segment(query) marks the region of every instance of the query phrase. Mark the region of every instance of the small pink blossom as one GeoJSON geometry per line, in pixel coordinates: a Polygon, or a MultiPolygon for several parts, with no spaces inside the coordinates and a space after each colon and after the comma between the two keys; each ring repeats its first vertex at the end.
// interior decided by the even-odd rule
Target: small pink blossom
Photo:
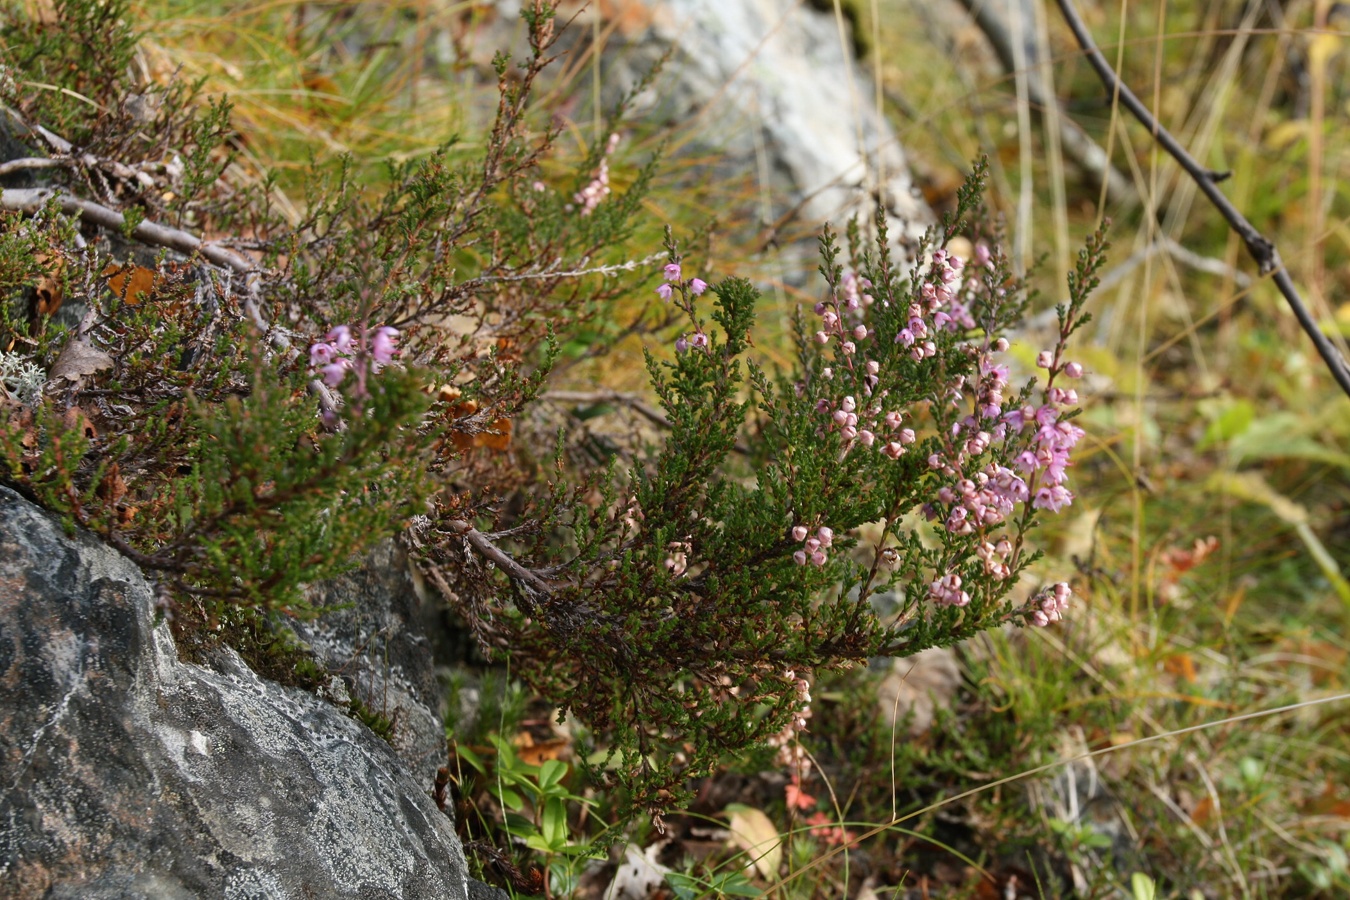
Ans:
{"type": "Polygon", "coordinates": [[[809,810],[815,807],[816,799],[803,791],[801,786],[800,777],[794,774],[789,782],[785,787],[785,799],[789,809],[809,810]]]}
{"type": "Polygon", "coordinates": [[[332,343],[334,349],[337,353],[342,354],[349,352],[353,344],[350,327],[346,325],[339,325],[334,328],[325,336],[325,340],[332,343]]]}
{"type": "Polygon", "coordinates": [[[387,326],[383,326],[376,329],[371,339],[371,354],[377,363],[384,365],[389,364],[397,350],[396,343],[400,333],[397,329],[387,326]]]}
{"type": "Polygon", "coordinates": [[[1076,379],[1082,377],[1083,373],[1083,368],[1081,364],[1077,362],[1069,362],[1064,368],[1064,373],[1067,377],[1076,379]]]}
{"type": "Polygon", "coordinates": [[[350,365],[349,361],[343,360],[336,360],[320,368],[322,370],[324,383],[330,387],[337,387],[342,381],[350,365]]]}
{"type": "Polygon", "coordinates": [[[809,531],[805,525],[798,525],[793,527],[791,534],[793,540],[800,542],[806,540],[809,531]]]}
{"type": "Polygon", "coordinates": [[[663,301],[669,301],[671,298],[673,290],[673,286],[668,283],[662,283],[656,290],[656,292],[663,301]]]}
{"type": "Polygon", "coordinates": [[[664,276],[668,282],[674,283],[681,281],[681,264],[672,262],[667,264],[663,268],[664,276]]]}
{"type": "Polygon", "coordinates": [[[332,360],[336,349],[330,344],[322,342],[311,344],[310,353],[310,363],[311,367],[316,368],[326,365],[332,360]]]}
{"type": "Polygon", "coordinates": [[[1036,366],[1043,369],[1049,369],[1053,364],[1053,353],[1047,349],[1039,353],[1036,359],[1036,366]]]}
{"type": "Polygon", "coordinates": [[[707,288],[707,283],[696,277],[689,282],[689,291],[696,296],[701,295],[707,288]]]}

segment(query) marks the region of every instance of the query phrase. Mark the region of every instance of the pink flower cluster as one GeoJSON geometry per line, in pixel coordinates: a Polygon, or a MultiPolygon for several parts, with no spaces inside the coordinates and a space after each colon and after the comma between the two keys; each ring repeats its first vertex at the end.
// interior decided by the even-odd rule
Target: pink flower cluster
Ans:
{"type": "MultiPolygon", "coordinates": [[[[854,396],[846,395],[836,406],[830,401],[823,398],[817,402],[817,411],[830,415],[829,430],[837,430],[846,450],[858,444],[870,448],[875,446],[879,451],[893,460],[907,452],[907,446],[916,442],[916,434],[911,428],[902,427],[903,415],[894,409],[883,414],[881,404],[875,403],[860,409],[854,396]]],[[[869,374],[865,378],[873,378],[874,363],[868,361],[866,370],[869,374]]],[[[832,369],[826,368],[821,374],[827,378],[833,377],[832,369]]]]}
{"type": "Polygon", "coordinates": [[[325,384],[336,388],[344,379],[347,371],[356,371],[363,385],[365,374],[359,363],[364,354],[369,356],[375,371],[391,362],[397,352],[397,340],[400,334],[397,329],[383,325],[368,334],[368,345],[363,353],[360,341],[354,337],[350,326],[340,324],[326,334],[323,341],[312,344],[310,348],[310,365],[321,372],[325,384]]]}
{"type": "Polygon", "coordinates": [[[823,841],[826,846],[852,846],[857,843],[857,836],[854,832],[834,823],[830,816],[824,812],[817,812],[805,819],[805,824],[811,826],[811,834],[823,841]]]}
{"type": "Polygon", "coordinates": [[[1038,627],[1044,627],[1053,622],[1061,620],[1068,607],[1069,601],[1073,591],[1067,583],[1059,582],[1034,597],[1029,605],[1031,610],[1027,622],[1038,627]]]}
{"type": "MultiPolygon", "coordinates": [[[[814,334],[815,341],[823,346],[829,343],[832,337],[839,339],[841,350],[848,359],[848,366],[853,367],[853,355],[858,350],[855,342],[861,342],[869,336],[869,330],[861,321],[865,309],[875,301],[866,291],[872,287],[870,280],[853,272],[845,272],[839,286],[839,298],[817,303],[815,307],[816,314],[822,317],[822,329],[814,334]]],[[[875,385],[875,371],[871,382],[875,385]]]]}
{"type": "Polygon", "coordinates": [[[1045,403],[1038,407],[1027,406],[1004,414],[1003,419],[1009,429],[1020,433],[1034,431],[1034,445],[1017,456],[1013,464],[1036,485],[1032,507],[1057,512],[1072,502],[1074,495],[1064,486],[1070,453],[1084,434],[1084,430],[1068,421],[1061,421],[1062,407],[1075,405],[1078,401],[1077,391],[1053,386],[1053,376],[1060,372],[1069,377],[1081,377],[1082,365],[1072,362],[1059,366],[1049,350],[1038,355],[1037,365],[1050,370],[1052,382],[1046,392],[1045,403]]]}
{"type": "Polygon", "coordinates": [[[829,527],[821,526],[813,536],[806,525],[795,525],[791,531],[793,540],[804,543],[804,548],[795,552],[793,558],[798,565],[805,565],[809,563],[816,566],[823,566],[828,558],[826,551],[832,546],[833,532],[829,527]]]}
{"type": "Polygon", "coordinates": [[[679,262],[670,262],[663,267],[663,274],[666,280],[655,291],[663,301],[671,300],[673,293],[677,287],[687,289],[689,293],[695,296],[701,295],[707,288],[706,282],[699,278],[695,277],[689,280],[687,284],[682,283],[682,269],[679,262]]]}
{"type": "MultiPolygon", "coordinates": [[[[805,730],[812,715],[811,708],[810,682],[805,678],[799,677],[793,669],[783,671],[783,679],[794,687],[797,695],[797,708],[791,721],[779,732],[769,738],[766,744],[777,749],[777,765],[794,770],[793,782],[800,791],[800,779],[809,775],[811,768],[810,758],[797,740],[799,733],[805,730]]],[[[793,799],[789,793],[789,800],[793,799]]]]}
{"type": "Polygon", "coordinates": [[[957,332],[974,328],[976,324],[961,294],[961,273],[965,266],[964,260],[940,248],[932,254],[932,278],[921,285],[919,302],[910,303],[906,325],[895,335],[894,342],[909,348],[910,357],[917,361],[934,357],[937,351],[936,342],[931,338],[935,330],[957,332]]]}
{"type": "Polygon", "coordinates": [[[596,173],[590,182],[574,195],[574,200],[580,207],[580,215],[587,216],[591,214],[603,199],[610,194],[608,158],[615,150],[619,141],[619,135],[615,133],[610,135],[604,152],[599,161],[596,173]]]}

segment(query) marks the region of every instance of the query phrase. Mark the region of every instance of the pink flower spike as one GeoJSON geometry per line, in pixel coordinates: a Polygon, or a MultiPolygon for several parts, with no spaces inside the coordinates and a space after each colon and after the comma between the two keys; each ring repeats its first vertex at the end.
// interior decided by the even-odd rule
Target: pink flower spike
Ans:
{"type": "Polygon", "coordinates": [[[689,288],[690,292],[695,295],[701,295],[707,288],[706,282],[696,277],[690,281],[689,288]]]}
{"type": "Polygon", "coordinates": [[[656,290],[656,292],[663,301],[668,301],[671,299],[673,288],[671,284],[667,283],[660,285],[656,290]]]}
{"type": "Polygon", "coordinates": [[[382,365],[389,364],[397,351],[396,343],[400,333],[397,329],[387,326],[383,326],[376,329],[371,340],[371,353],[376,362],[382,365]]]}
{"type": "Polygon", "coordinates": [[[663,271],[665,277],[668,282],[679,282],[681,279],[681,267],[679,263],[669,263],[664,266],[663,271]]]}

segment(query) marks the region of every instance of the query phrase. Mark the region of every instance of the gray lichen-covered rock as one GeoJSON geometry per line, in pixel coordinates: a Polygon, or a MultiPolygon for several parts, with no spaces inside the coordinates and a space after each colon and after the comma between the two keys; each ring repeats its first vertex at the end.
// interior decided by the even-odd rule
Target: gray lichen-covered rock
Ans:
{"type": "Polygon", "coordinates": [[[354,571],[310,587],[307,599],[317,606],[339,608],[310,623],[297,623],[296,632],[329,671],[340,673],[341,690],[392,722],[390,741],[413,773],[426,785],[432,784],[438,768],[446,764],[446,739],[440,710],[442,690],[437,677],[435,653],[427,631],[437,629],[436,613],[418,588],[406,553],[396,541],[381,542],[354,571]]]}
{"type": "MultiPolygon", "coordinates": [[[[790,213],[812,228],[829,220],[838,232],[853,215],[869,222],[880,199],[887,211],[892,240],[917,239],[934,216],[916,190],[907,158],[896,133],[877,108],[875,83],[841,34],[831,6],[788,0],[615,0],[598,4],[568,0],[559,10],[578,21],[564,36],[564,44],[581,53],[590,37],[589,19],[599,11],[608,35],[601,64],[606,104],[613,104],[630,91],[667,53],[671,57],[654,83],[634,100],[634,114],[642,121],[671,123],[677,146],[705,161],[699,173],[729,182],[751,175],[763,206],[758,210],[765,226],[790,213]]],[[[522,0],[497,0],[498,21],[478,44],[487,53],[510,42],[505,29],[517,21],[522,0]]],[[[815,237],[806,244],[807,270],[814,271],[815,237]]],[[[524,29],[516,24],[517,47],[524,29]]]]}
{"type": "Polygon", "coordinates": [[[167,627],[154,624],[151,587],[132,564],[87,533],[66,536],[54,518],[0,487],[0,855],[0,897],[123,898],[466,898],[466,864],[452,825],[389,745],[331,704],[307,693],[262,680],[230,654],[215,669],[180,662],[167,627]]]}

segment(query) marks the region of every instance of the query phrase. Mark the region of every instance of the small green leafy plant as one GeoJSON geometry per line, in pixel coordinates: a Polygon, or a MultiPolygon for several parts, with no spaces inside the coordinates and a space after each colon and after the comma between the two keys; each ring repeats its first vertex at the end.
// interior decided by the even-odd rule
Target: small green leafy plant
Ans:
{"type": "Polygon", "coordinates": [[[569,825],[569,808],[592,808],[596,803],[568,790],[564,783],[569,765],[557,759],[547,759],[536,765],[521,759],[509,742],[494,734],[489,738],[497,753],[491,770],[485,760],[466,746],[457,746],[456,755],[489,782],[489,791],[505,813],[504,828],[507,834],[524,842],[525,846],[542,856],[548,880],[550,896],[568,896],[575,890],[581,870],[587,860],[606,857],[606,841],[588,838],[569,825]]]}

